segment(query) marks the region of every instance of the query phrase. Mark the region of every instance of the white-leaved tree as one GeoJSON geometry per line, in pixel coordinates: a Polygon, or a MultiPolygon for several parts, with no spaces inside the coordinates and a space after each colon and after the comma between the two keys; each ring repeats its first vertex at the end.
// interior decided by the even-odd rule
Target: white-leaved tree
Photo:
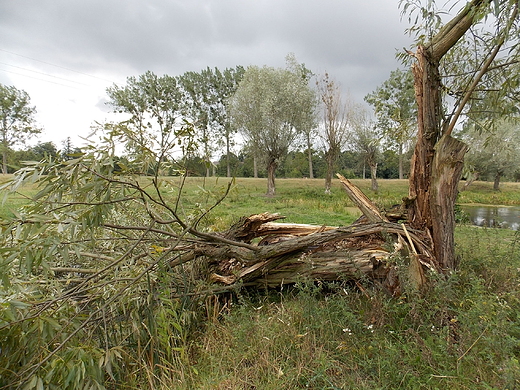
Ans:
{"type": "Polygon", "coordinates": [[[238,130],[264,163],[266,167],[268,176],[267,196],[275,196],[275,173],[278,166],[287,153],[300,132],[306,126],[305,122],[315,122],[314,118],[309,113],[310,108],[314,110],[312,102],[315,101],[315,92],[309,87],[308,79],[299,72],[290,69],[250,66],[246,70],[236,92],[229,100],[229,111],[233,126],[238,130]]]}

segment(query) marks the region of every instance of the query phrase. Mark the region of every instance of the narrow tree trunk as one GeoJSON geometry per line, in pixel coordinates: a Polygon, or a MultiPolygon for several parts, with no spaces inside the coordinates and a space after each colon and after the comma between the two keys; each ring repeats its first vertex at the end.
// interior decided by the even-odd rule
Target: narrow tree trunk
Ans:
{"type": "Polygon", "coordinates": [[[332,151],[329,149],[326,154],[326,159],[327,167],[325,181],[325,193],[330,195],[331,191],[331,185],[334,167],[334,157],[332,151]]]}
{"type": "Polygon", "coordinates": [[[227,130],[226,133],[226,175],[228,178],[231,177],[230,157],[230,137],[229,130],[227,130]]]}
{"type": "Polygon", "coordinates": [[[374,164],[370,164],[371,176],[371,187],[372,191],[376,192],[378,191],[377,172],[377,163],[372,163],[374,164]]]}
{"type": "MultiPolygon", "coordinates": [[[[8,171],[7,162],[8,144],[6,135],[5,130],[3,132],[3,136],[2,143],[0,147],[2,155],[2,173],[7,175],[8,171]]],[[[7,125],[3,123],[4,130],[5,129],[7,125]]]]}
{"type": "Polygon", "coordinates": [[[4,149],[2,152],[2,170],[3,174],[7,174],[8,173],[7,162],[7,150],[4,149]]]}
{"type": "Polygon", "coordinates": [[[309,169],[309,178],[312,179],[314,178],[313,169],[312,155],[312,151],[309,147],[308,149],[308,153],[309,169]]]}
{"type": "Polygon", "coordinates": [[[254,178],[258,178],[258,165],[256,153],[254,153],[253,156],[253,172],[254,178]]]}
{"type": "Polygon", "coordinates": [[[267,191],[266,195],[269,197],[273,197],[275,194],[275,174],[277,166],[276,162],[274,161],[270,161],[267,167],[268,179],[267,177],[268,184],[267,191]]]}
{"type": "Polygon", "coordinates": [[[497,171],[495,175],[493,189],[496,191],[500,190],[499,189],[500,181],[502,174],[500,171],[497,171]]]}
{"type": "Polygon", "coordinates": [[[308,155],[309,171],[309,178],[312,179],[314,178],[313,170],[312,153],[311,145],[312,145],[309,132],[308,134],[307,132],[307,151],[308,155]]]}
{"type": "Polygon", "coordinates": [[[403,179],[404,178],[403,159],[404,161],[403,151],[403,147],[402,143],[399,143],[398,155],[399,161],[398,159],[399,169],[399,179],[403,179]]]}

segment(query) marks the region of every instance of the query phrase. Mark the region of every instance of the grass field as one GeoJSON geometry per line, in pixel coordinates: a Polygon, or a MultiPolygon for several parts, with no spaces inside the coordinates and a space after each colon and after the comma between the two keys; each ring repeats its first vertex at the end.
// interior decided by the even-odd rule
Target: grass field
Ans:
{"type": "MultiPolygon", "coordinates": [[[[277,195],[272,198],[266,197],[266,179],[244,178],[236,178],[229,195],[214,211],[212,217],[215,224],[214,229],[224,228],[235,219],[241,216],[264,212],[276,212],[286,216],[287,222],[335,225],[348,225],[360,216],[360,212],[349,199],[338,180],[333,180],[332,192],[329,196],[324,193],[324,179],[276,179],[277,195]]],[[[475,182],[466,190],[459,193],[458,204],[520,205],[520,183],[501,183],[501,191],[494,191],[492,182],[475,182]]],[[[355,179],[351,181],[382,209],[401,203],[402,198],[408,195],[408,180],[379,180],[379,191],[375,194],[370,188],[370,180],[355,179]]],[[[230,180],[226,178],[194,178],[187,179],[183,192],[184,199],[188,202],[210,204],[219,195],[230,180]]],[[[0,210],[0,217],[4,217],[28,202],[27,198],[38,192],[34,186],[27,186],[19,194],[11,195],[7,203],[2,203],[0,210]]],[[[163,178],[173,183],[179,183],[179,178],[163,178]]],[[[0,184],[7,179],[11,175],[0,175],[0,184]]]]}
{"type": "MultiPolygon", "coordinates": [[[[128,367],[124,383],[117,384],[118,389],[281,389],[520,389],[520,233],[506,230],[477,228],[463,225],[456,228],[456,249],[461,261],[460,268],[445,277],[430,275],[430,286],[420,294],[411,290],[398,297],[391,297],[368,281],[325,284],[302,280],[294,286],[267,291],[242,290],[233,296],[204,302],[205,320],[195,326],[196,330],[182,341],[182,360],[166,362],[159,367],[128,367]]],[[[227,198],[207,218],[207,227],[222,231],[240,216],[263,212],[279,212],[290,222],[336,225],[348,225],[360,215],[335,180],[331,196],[323,193],[323,179],[277,179],[277,195],[273,198],[265,198],[266,180],[238,178],[227,198]]],[[[478,182],[459,195],[459,203],[520,205],[520,183],[502,183],[500,192],[492,191],[492,183],[478,182]]],[[[227,179],[190,178],[182,191],[187,204],[211,205],[226,185],[227,179]]],[[[353,180],[380,208],[388,208],[407,195],[407,180],[381,180],[378,194],[371,192],[369,180],[353,180]]],[[[27,187],[2,205],[0,216],[6,216],[27,202],[27,198],[38,190],[33,187],[27,187]]],[[[176,184],[177,178],[164,178],[176,184]]]]}

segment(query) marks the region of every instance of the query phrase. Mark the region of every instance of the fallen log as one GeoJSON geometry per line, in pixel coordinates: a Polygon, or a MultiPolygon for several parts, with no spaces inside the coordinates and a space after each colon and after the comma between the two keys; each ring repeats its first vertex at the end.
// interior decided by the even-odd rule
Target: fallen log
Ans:
{"type": "MultiPolygon", "coordinates": [[[[421,232],[413,230],[405,230],[402,224],[387,222],[356,224],[344,227],[301,225],[266,222],[267,227],[258,224],[247,236],[248,240],[260,239],[255,250],[231,245],[207,243],[197,245],[196,255],[206,257],[210,272],[210,281],[229,285],[240,283],[250,286],[270,287],[294,283],[300,280],[309,279],[326,281],[368,278],[378,282],[395,294],[395,276],[392,270],[395,265],[392,258],[413,252],[408,246],[413,245],[414,260],[412,276],[418,273],[417,268],[433,268],[429,261],[431,254],[423,242],[424,238],[421,232]],[[407,236],[407,243],[402,237],[407,236]]],[[[266,220],[280,219],[279,215],[250,216],[257,221],[262,218],[266,220]]],[[[416,286],[420,287],[424,281],[420,280],[416,286]]],[[[245,225],[252,226],[246,218],[245,225]]],[[[228,240],[233,238],[227,233],[228,240]]]]}
{"type": "Polygon", "coordinates": [[[358,189],[348,180],[338,175],[349,196],[362,211],[364,218],[358,222],[346,227],[320,226],[274,222],[284,218],[280,214],[261,213],[242,218],[227,231],[213,234],[214,240],[198,241],[183,257],[182,262],[198,258],[205,258],[207,277],[211,282],[228,286],[236,284],[260,287],[272,287],[308,279],[325,281],[370,279],[382,285],[393,294],[398,294],[400,290],[395,261],[397,257],[408,259],[408,276],[413,285],[420,289],[426,281],[424,274],[425,269],[437,270],[431,251],[430,238],[424,232],[412,229],[401,223],[392,222],[358,189]]]}

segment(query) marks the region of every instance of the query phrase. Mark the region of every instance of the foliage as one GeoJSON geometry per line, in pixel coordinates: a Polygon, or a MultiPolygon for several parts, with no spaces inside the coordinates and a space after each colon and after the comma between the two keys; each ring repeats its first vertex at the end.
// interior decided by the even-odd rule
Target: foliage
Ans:
{"type": "MultiPolygon", "coordinates": [[[[121,164],[114,154],[115,145],[124,140],[125,133],[118,128],[107,134],[104,143],[86,148],[83,154],[72,160],[59,160],[49,155],[43,161],[31,163],[2,185],[4,190],[16,193],[24,184],[33,183],[37,191],[29,203],[2,222],[0,264],[1,297],[0,336],[2,351],[0,358],[0,387],[86,389],[111,387],[113,383],[149,382],[150,388],[166,378],[181,378],[192,373],[184,371],[188,333],[195,324],[196,310],[203,302],[198,296],[185,296],[186,291],[195,292],[205,284],[196,277],[198,264],[172,268],[172,262],[179,261],[179,255],[173,252],[177,245],[187,234],[204,235],[201,231],[207,211],[229,190],[228,186],[213,194],[200,188],[208,203],[200,198],[194,203],[180,202],[185,176],[180,175],[169,180],[161,180],[157,174],[168,164],[152,150],[141,150],[142,159],[133,161],[131,168],[121,164]],[[136,365],[146,368],[140,376],[123,368],[136,365]],[[154,177],[141,177],[138,173],[147,170],[151,165],[155,171],[154,177]]],[[[175,142],[182,143],[186,140],[180,136],[175,142]]]]}
{"type": "Polygon", "coordinates": [[[176,78],[166,75],[160,77],[149,71],[138,77],[128,77],[125,86],[114,85],[106,89],[110,99],[109,104],[119,113],[129,114],[130,118],[118,124],[108,124],[101,126],[112,132],[118,130],[125,133],[124,144],[131,160],[142,159],[143,155],[152,150],[155,155],[159,155],[163,158],[173,155],[179,134],[176,131],[182,123],[181,118],[181,111],[182,93],[176,78]]]}
{"type": "Polygon", "coordinates": [[[58,155],[58,151],[55,144],[51,142],[45,142],[43,143],[38,143],[34,146],[30,146],[26,149],[13,150],[9,150],[8,155],[8,159],[9,163],[8,168],[9,172],[14,172],[19,169],[23,167],[25,162],[30,161],[39,161],[43,159],[48,156],[56,157],[58,155]]]}
{"type": "Polygon", "coordinates": [[[390,77],[380,86],[373,92],[364,97],[365,99],[374,109],[377,120],[377,128],[381,130],[382,134],[393,148],[398,152],[399,158],[399,177],[401,180],[404,176],[403,163],[404,156],[411,147],[417,119],[417,109],[415,99],[414,82],[411,70],[405,71],[397,69],[390,73],[390,77]]]}
{"type": "MultiPolygon", "coordinates": [[[[446,122],[452,127],[462,114],[470,121],[475,121],[481,125],[485,120],[488,126],[495,119],[517,111],[516,103],[519,85],[518,60],[520,56],[518,15],[518,4],[505,0],[483,1],[478,0],[463,2],[456,0],[445,2],[440,8],[438,2],[433,1],[401,0],[400,4],[403,16],[407,15],[412,27],[407,31],[416,37],[416,44],[424,44],[430,39],[432,44],[438,44],[442,37],[453,25],[457,20],[456,18],[450,23],[443,24],[443,18],[454,10],[459,4],[463,3],[458,15],[463,15],[468,9],[471,14],[470,33],[464,34],[442,58],[440,64],[442,83],[443,108],[447,114],[446,122]]],[[[409,52],[399,55],[404,60],[410,59],[409,52]]]]}
{"type": "MultiPolygon", "coordinates": [[[[184,94],[183,103],[185,114],[195,125],[198,135],[197,143],[203,147],[202,155],[207,164],[210,164],[215,143],[222,144],[223,138],[226,148],[226,156],[230,155],[231,151],[233,130],[230,125],[227,113],[226,101],[236,90],[244,72],[244,68],[238,65],[235,69],[227,68],[223,71],[208,68],[199,72],[186,72],[178,78],[184,94]]],[[[209,166],[205,175],[209,176],[209,166]]],[[[227,177],[231,175],[227,167],[227,177]]]]}
{"type": "Polygon", "coordinates": [[[474,125],[469,125],[463,135],[463,139],[471,146],[465,160],[465,167],[469,179],[477,177],[495,180],[495,190],[497,190],[501,177],[512,174],[520,161],[520,150],[518,146],[520,143],[520,129],[517,120],[512,119],[499,121],[494,124],[493,129],[489,130],[484,134],[474,125]]]}
{"type": "Polygon", "coordinates": [[[371,174],[372,188],[373,192],[378,190],[377,177],[377,166],[381,159],[381,138],[366,112],[359,110],[356,114],[353,123],[353,149],[359,152],[363,162],[363,164],[367,164],[370,168],[371,174]]]}
{"type": "MultiPolygon", "coordinates": [[[[306,149],[308,164],[308,173],[307,177],[314,178],[314,169],[313,154],[314,138],[317,134],[318,120],[318,116],[317,112],[319,105],[318,100],[319,100],[318,96],[311,97],[300,101],[301,107],[301,116],[297,118],[294,126],[298,131],[301,138],[303,138],[303,148],[306,149]]],[[[308,82],[315,76],[305,65],[298,63],[294,54],[290,53],[286,58],[287,68],[296,74],[299,74],[302,79],[308,82]]]]}
{"type": "Polygon", "coordinates": [[[35,126],[35,121],[34,116],[36,112],[35,108],[30,106],[30,98],[26,91],[16,89],[14,86],[6,86],[0,83],[0,135],[1,139],[0,144],[0,150],[2,154],[2,173],[8,174],[8,152],[15,144],[22,144],[28,139],[35,135],[40,133],[42,130],[35,126]]]}
{"type": "Polygon", "coordinates": [[[268,195],[273,196],[275,192],[274,181],[276,169],[288,152],[298,133],[304,127],[304,123],[312,119],[308,111],[312,108],[315,101],[314,93],[309,87],[307,78],[298,72],[288,69],[277,69],[265,66],[261,68],[251,65],[247,69],[237,90],[229,102],[229,109],[234,127],[239,129],[246,140],[265,163],[268,173],[268,195]]]}

